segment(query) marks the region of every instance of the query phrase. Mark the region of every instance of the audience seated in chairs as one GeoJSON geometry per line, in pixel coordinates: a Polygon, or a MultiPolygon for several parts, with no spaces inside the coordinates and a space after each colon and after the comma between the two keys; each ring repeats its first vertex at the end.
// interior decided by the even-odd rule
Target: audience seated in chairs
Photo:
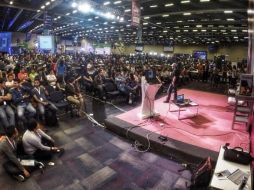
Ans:
{"type": "Polygon", "coordinates": [[[22,120],[25,124],[26,120],[26,119],[24,115],[25,111],[28,111],[29,115],[29,116],[34,117],[36,114],[36,110],[33,106],[30,101],[31,95],[30,97],[29,91],[27,91],[25,87],[23,87],[21,83],[17,85],[11,90],[12,100],[12,104],[16,109],[17,111],[17,115],[20,120],[22,120]]]}
{"type": "Polygon", "coordinates": [[[23,181],[30,176],[30,174],[24,166],[22,166],[16,155],[17,155],[17,144],[16,139],[18,136],[18,131],[14,128],[16,127],[10,126],[6,131],[6,136],[5,136],[0,139],[0,153],[1,163],[3,163],[3,167],[8,174],[13,177],[20,181],[23,181]]]}
{"type": "Polygon", "coordinates": [[[62,154],[64,150],[54,146],[54,140],[40,129],[38,124],[36,120],[34,119],[30,119],[27,125],[27,129],[23,136],[22,140],[24,148],[25,153],[34,157],[34,159],[38,160],[39,161],[48,161],[52,159],[55,153],[62,154]]]}
{"type": "Polygon", "coordinates": [[[103,69],[99,69],[98,72],[99,73],[95,76],[94,81],[94,83],[95,89],[99,92],[99,96],[101,99],[106,100],[106,96],[104,87],[105,83],[105,79],[106,81],[104,71],[103,69]]]}
{"type": "Polygon", "coordinates": [[[80,79],[81,86],[85,88],[86,92],[93,92],[94,90],[93,80],[92,75],[89,74],[86,67],[84,66],[82,67],[81,68],[80,74],[81,76],[81,81],[80,79]]]}
{"type": "Polygon", "coordinates": [[[133,74],[131,73],[129,77],[130,78],[127,78],[125,87],[127,95],[128,95],[128,103],[131,104],[133,103],[135,97],[137,97],[138,93],[138,86],[139,88],[138,84],[135,79],[133,74]]]}
{"type": "Polygon", "coordinates": [[[0,79],[0,118],[3,123],[4,127],[6,128],[10,126],[15,126],[15,114],[13,110],[10,105],[12,97],[10,91],[9,93],[9,89],[5,87],[3,83],[3,79],[0,79]]]}
{"type": "Polygon", "coordinates": [[[78,111],[78,116],[79,116],[83,115],[82,111],[84,111],[84,101],[82,96],[78,90],[77,89],[75,83],[76,82],[74,78],[72,76],[68,81],[68,82],[65,87],[65,93],[67,97],[67,99],[70,103],[75,105],[77,106],[79,110],[78,111]]]}

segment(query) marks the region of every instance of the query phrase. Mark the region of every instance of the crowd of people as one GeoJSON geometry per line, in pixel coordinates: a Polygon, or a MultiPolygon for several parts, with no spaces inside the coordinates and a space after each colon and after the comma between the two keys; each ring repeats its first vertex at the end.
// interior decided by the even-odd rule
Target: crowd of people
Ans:
{"type": "Polygon", "coordinates": [[[77,109],[77,116],[82,116],[86,110],[84,98],[84,93],[88,93],[92,96],[96,96],[102,100],[110,98],[109,92],[117,91],[128,104],[132,104],[141,97],[141,88],[140,90],[141,77],[145,75],[145,70],[155,70],[158,78],[165,85],[172,83],[170,91],[174,90],[175,85],[184,84],[194,80],[197,81],[209,82],[213,85],[218,85],[224,82],[235,86],[239,73],[245,72],[245,65],[243,61],[234,66],[229,62],[219,64],[212,60],[195,60],[191,58],[179,57],[154,57],[147,55],[130,56],[116,55],[101,55],[87,54],[59,55],[27,53],[22,55],[10,55],[4,54],[0,55],[0,129],[2,136],[0,142],[0,157],[8,158],[1,163],[9,174],[21,180],[30,176],[29,172],[25,167],[21,165],[16,153],[18,148],[16,138],[19,135],[22,139],[22,146],[24,150],[24,154],[30,156],[38,161],[49,161],[55,153],[60,154],[64,151],[54,145],[54,140],[40,129],[40,124],[46,125],[54,119],[57,126],[57,114],[58,108],[53,100],[52,95],[55,92],[59,92],[69,104],[77,109]]]}

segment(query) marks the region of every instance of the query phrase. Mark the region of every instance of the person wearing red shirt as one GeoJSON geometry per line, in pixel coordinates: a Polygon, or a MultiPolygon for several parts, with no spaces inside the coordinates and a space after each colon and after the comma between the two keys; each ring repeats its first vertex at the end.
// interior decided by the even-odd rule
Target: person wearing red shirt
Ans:
{"type": "Polygon", "coordinates": [[[28,73],[27,73],[25,68],[23,68],[18,74],[18,79],[21,81],[27,80],[28,78],[28,73]]]}

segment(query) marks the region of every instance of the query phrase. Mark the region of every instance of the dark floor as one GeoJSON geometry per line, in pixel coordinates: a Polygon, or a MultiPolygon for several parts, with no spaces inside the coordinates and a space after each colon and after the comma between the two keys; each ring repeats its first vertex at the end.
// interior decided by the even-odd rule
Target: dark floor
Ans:
{"type": "MultiPolygon", "coordinates": [[[[43,174],[36,172],[33,173],[31,178],[23,183],[19,183],[12,179],[3,172],[0,166],[0,184],[1,190],[79,190],[87,189],[88,190],[96,189],[111,190],[140,190],[145,189],[156,190],[187,189],[186,186],[190,178],[190,171],[177,172],[183,168],[181,164],[170,160],[171,159],[150,152],[142,153],[135,151],[132,145],[133,142],[129,142],[108,131],[93,124],[87,118],[77,118],[73,119],[68,116],[65,116],[60,119],[60,128],[49,129],[49,134],[56,140],[56,144],[65,148],[66,152],[62,157],[54,160],[56,166],[48,166],[43,174]]],[[[108,103],[103,103],[88,97],[86,98],[87,112],[93,114],[94,119],[103,124],[105,118],[109,115],[115,115],[123,112],[119,109],[128,110],[132,109],[135,105],[130,106],[125,104],[122,100],[115,102],[117,107],[108,103]]],[[[195,86],[200,87],[200,85],[192,85],[191,87],[195,86]]],[[[136,106],[141,104],[137,102],[136,106]]]]}

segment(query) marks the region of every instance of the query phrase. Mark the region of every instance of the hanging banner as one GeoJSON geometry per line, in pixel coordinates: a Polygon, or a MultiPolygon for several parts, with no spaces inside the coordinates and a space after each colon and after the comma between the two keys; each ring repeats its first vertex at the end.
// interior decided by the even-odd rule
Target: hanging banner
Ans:
{"type": "Polygon", "coordinates": [[[139,26],[140,22],[141,11],[140,10],[140,5],[139,0],[132,0],[132,26],[139,26]]]}

